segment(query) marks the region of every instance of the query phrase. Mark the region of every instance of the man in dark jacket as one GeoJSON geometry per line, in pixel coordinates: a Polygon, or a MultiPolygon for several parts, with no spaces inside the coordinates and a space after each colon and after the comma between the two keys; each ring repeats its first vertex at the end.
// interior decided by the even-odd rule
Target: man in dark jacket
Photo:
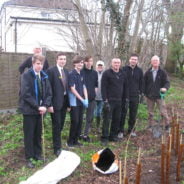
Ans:
{"type": "Polygon", "coordinates": [[[137,66],[138,60],[138,55],[136,54],[132,54],[130,57],[129,61],[129,65],[123,67],[123,71],[126,73],[127,77],[128,84],[129,88],[129,101],[127,102],[124,97],[122,104],[121,119],[120,123],[120,127],[118,137],[123,139],[125,121],[127,112],[128,108],[129,110],[128,129],[128,133],[131,133],[132,136],[136,136],[136,133],[133,131],[135,130],[134,127],[136,120],[137,111],[138,109],[139,99],[142,95],[143,91],[143,73],[142,69],[137,66]]]}
{"type": "Polygon", "coordinates": [[[165,93],[169,88],[170,87],[170,83],[166,72],[162,69],[160,67],[160,60],[158,56],[153,56],[151,59],[151,63],[152,67],[146,71],[145,75],[144,76],[145,87],[144,91],[145,97],[146,95],[148,110],[149,115],[148,119],[150,128],[152,125],[153,127],[153,122],[154,108],[156,104],[159,108],[161,114],[163,126],[164,124],[166,129],[168,129],[169,125],[169,120],[165,103],[164,99],[161,99],[161,93],[165,93]]]}
{"type": "Polygon", "coordinates": [[[48,76],[42,71],[44,60],[44,56],[39,55],[35,55],[34,54],[32,63],[34,67],[30,69],[22,75],[21,82],[20,105],[20,111],[22,112],[23,116],[24,143],[25,147],[25,156],[27,160],[27,166],[31,168],[35,167],[32,161],[33,159],[37,160],[41,160],[42,159],[41,154],[42,151],[41,146],[41,137],[42,127],[41,116],[46,113],[47,108],[51,106],[51,102],[52,94],[50,84],[48,78],[48,76]]]}
{"type": "MultiPolygon", "coordinates": [[[[32,67],[32,63],[33,57],[31,56],[29,57],[19,66],[19,71],[21,75],[27,67],[28,69],[32,67]]],[[[43,70],[46,71],[49,67],[49,65],[47,59],[45,59],[43,67],[43,70]]],[[[42,51],[41,48],[34,48],[33,53],[34,51],[34,55],[37,54],[41,54],[42,51]]]]}
{"type": "Polygon", "coordinates": [[[102,98],[104,102],[103,113],[102,138],[101,136],[102,145],[106,145],[109,141],[118,141],[117,134],[118,136],[118,131],[120,119],[122,100],[123,97],[128,97],[127,86],[127,79],[125,74],[121,69],[120,71],[121,61],[119,58],[113,58],[111,62],[111,68],[105,71],[102,76],[101,87],[102,94],[102,98]],[[110,132],[109,134],[109,130],[110,128],[110,132]]]}
{"type": "Polygon", "coordinates": [[[83,137],[81,134],[81,136],[85,142],[90,142],[90,140],[89,135],[88,137],[90,127],[93,119],[95,106],[95,101],[96,93],[98,86],[98,77],[97,73],[93,68],[93,58],[90,56],[86,56],[84,59],[84,67],[81,72],[84,77],[84,80],[88,95],[88,103],[89,101],[88,107],[86,110],[86,121],[84,131],[83,137]]]}
{"type": "Polygon", "coordinates": [[[49,78],[52,90],[53,97],[52,100],[53,109],[53,113],[51,113],[52,123],[52,129],[53,143],[54,153],[57,157],[60,154],[62,145],[61,144],[61,132],[63,128],[65,120],[66,112],[68,105],[69,107],[68,96],[68,72],[64,67],[66,63],[66,55],[63,53],[59,53],[56,58],[56,66],[49,68],[48,73],[49,78]]]}

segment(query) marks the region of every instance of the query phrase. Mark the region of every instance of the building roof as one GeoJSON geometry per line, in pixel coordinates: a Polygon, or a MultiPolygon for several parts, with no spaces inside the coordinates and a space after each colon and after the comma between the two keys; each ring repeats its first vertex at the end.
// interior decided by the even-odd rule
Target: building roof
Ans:
{"type": "Polygon", "coordinates": [[[36,7],[43,8],[60,9],[64,9],[68,10],[75,9],[71,1],[67,0],[10,0],[3,4],[6,6],[7,5],[14,5],[23,6],[36,7]]]}

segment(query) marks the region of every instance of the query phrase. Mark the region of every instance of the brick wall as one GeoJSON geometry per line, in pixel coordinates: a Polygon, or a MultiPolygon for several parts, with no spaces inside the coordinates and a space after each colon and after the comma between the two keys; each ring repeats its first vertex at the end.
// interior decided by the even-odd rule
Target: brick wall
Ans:
{"type": "MultiPolygon", "coordinates": [[[[4,109],[8,109],[17,108],[18,106],[18,101],[19,85],[19,81],[20,75],[18,71],[18,68],[21,63],[29,56],[31,56],[30,54],[20,53],[0,53],[0,110],[4,109]]],[[[55,65],[55,57],[57,53],[58,52],[48,52],[47,51],[46,56],[49,62],[50,67],[51,66],[55,65]]],[[[72,67],[72,63],[71,62],[74,55],[73,53],[65,53],[67,57],[67,63],[66,67],[69,69],[73,68],[72,67]]]]}

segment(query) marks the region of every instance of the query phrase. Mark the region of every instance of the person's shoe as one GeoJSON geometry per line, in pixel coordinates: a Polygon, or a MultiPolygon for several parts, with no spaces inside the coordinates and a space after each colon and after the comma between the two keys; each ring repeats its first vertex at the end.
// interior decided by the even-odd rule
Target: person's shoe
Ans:
{"type": "Polygon", "coordinates": [[[99,126],[97,129],[97,133],[100,134],[101,132],[101,128],[99,126]]]}
{"type": "Polygon", "coordinates": [[[134,137],[138,136],[137,135],[135,132],[131,132],[131,136],[134,137]]]}
{"type": "Polygon", "coordinates": [[[89,136],[83,136],[83,141],[86,142],[90,142],[90,140],[89,136]]]}
{"type": "Polygon", "coordinates": [[[147,128],[147,130],[152,132],[153,126],[154,125],[148,125],[147,128]]]}
{"type": "Polygon", "coordinates": [[[168,131],[170,127],[169,124],[165,126],[165,130],[168,131]]]}
{"type": "Polygon", "coordinates": [[[109,140],[111,142],[118,142],[119,141],[118,137],[110,137],[109,140]]]}
{"type": "Polygon", "coordinates": [[[36,156],[33,158],[37,161],[44,161],[44,158],[41,156],[36,156]]]}
{"type": "Polygon", "coordinates": [[[103,146],[107,146],[108,144],[108,140],[101,140],[101,145],[103,146]]]}
{"type": "Polygon", "coordinates": [[[80,135],[79,138],[79,140],[83,140],[83,135],[80,135]]]}
{"type": "Polygon", "coordinates": [[[124,135],[123,136],[123,132],[119,132],[118,134],[118,138],[121,139],[122,139],[124,135]]]}
{"type": "Polygon", "coordinates": [[[27,164],[26,164],[28,168],[34,168],[35,166],[31,160],[32,159],[28,159],[27,162],[27,164]]]}
{"type": "Polygon", "coordinates": [[[75,148],[75,145],[70,143],[66,143],[66,146],[71,149],[75,148]]]}
{"type": "Polygon", "coordinates": [[[61,153],[61,149],[54,151],[54,154],[57,156],[55,157],[59,157],[59,156],[61,153]]]}
{"type": "Polygon", "coordinates": [[[83,144],[79,142],[76,142],[75,145],[76,146],[80,147],[84,145],[83,144]]]}

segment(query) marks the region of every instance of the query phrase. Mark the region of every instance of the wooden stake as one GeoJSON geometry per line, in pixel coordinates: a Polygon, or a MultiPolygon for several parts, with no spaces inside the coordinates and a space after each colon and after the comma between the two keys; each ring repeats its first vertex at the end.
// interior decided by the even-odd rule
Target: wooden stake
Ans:
{"type": "Polygon", "coordinates": [[[122,184],[128,184],[128,178],[126,176],[124,179],[124,183],[122,184]]]}
{"type": "Polygon", "coordinates": [[[124,171],[123,184],[124,184],[128,181],[127,176],[127,172],[126,168],[127,164],[127,157],[126,159],[127,155],[125,155],[124,164],[124,171]],[[126,180],[127,180],[127,181],[126,182],[126,180]]]}
{"type": "Polygon", "coordinates": [[[169,138],[169,143],[167,151],[166,160],[166,169],[165,180],[165,184],[169,184],[169,178],[170,168],[170,164],[171,150],[171,144],[172,140],[171,142],[172,136],[170,133],[169,138]]]}
{"type": "Polygon", "coordinates": [[[141,148],[139,148],[138,155],[137,165],[136,172],[136,184],[140,184],[141,170],[141,164],[140,160],[141,148]]]}
{"type": "Polygon", "coordinates": [[[178,154],[179,146],[180,136],[179,132],[180,128],[178,121],[177,120],[176,129],[176,149],[175,152],[177,156],[178,154]]]}
{"type": "Polygon", "coordinates": [[[172,141],[172,147],[174,150],[175,147],[175,143],[174,145],[175,141],[175,135],[176,121],[176,116],[173,111],[174,111],[172,108],[172,123],[171,127],[172,141]]]}
{"type": "Polygon", "coordinates": [[[120,159],[119,162],[119,184],[122,184],[122,163],[120,159]]]}
{"type": "Polygon", "coordinates": [[[168,137],[167,147],[167,151],[171,150],[169,151],[171,151],[172,139],[172,135],[170,133],[168,137]]]}
{"type": "Polygon", "coordinates": [[[165,184],[165,144],[164,137],[162,136],[161,151],[161,184],[165,184]]]}
{"type": "Polygon", "coordinates": [[[181,164],[184,147],[184,144],[182,144],[182,133],[180,136],[180,143],[178,157],[177,162],[176,177],[176,181],[179,182],[180,180],[180,175],[181,171],[180,173],[181,168],[181,164]]]}

